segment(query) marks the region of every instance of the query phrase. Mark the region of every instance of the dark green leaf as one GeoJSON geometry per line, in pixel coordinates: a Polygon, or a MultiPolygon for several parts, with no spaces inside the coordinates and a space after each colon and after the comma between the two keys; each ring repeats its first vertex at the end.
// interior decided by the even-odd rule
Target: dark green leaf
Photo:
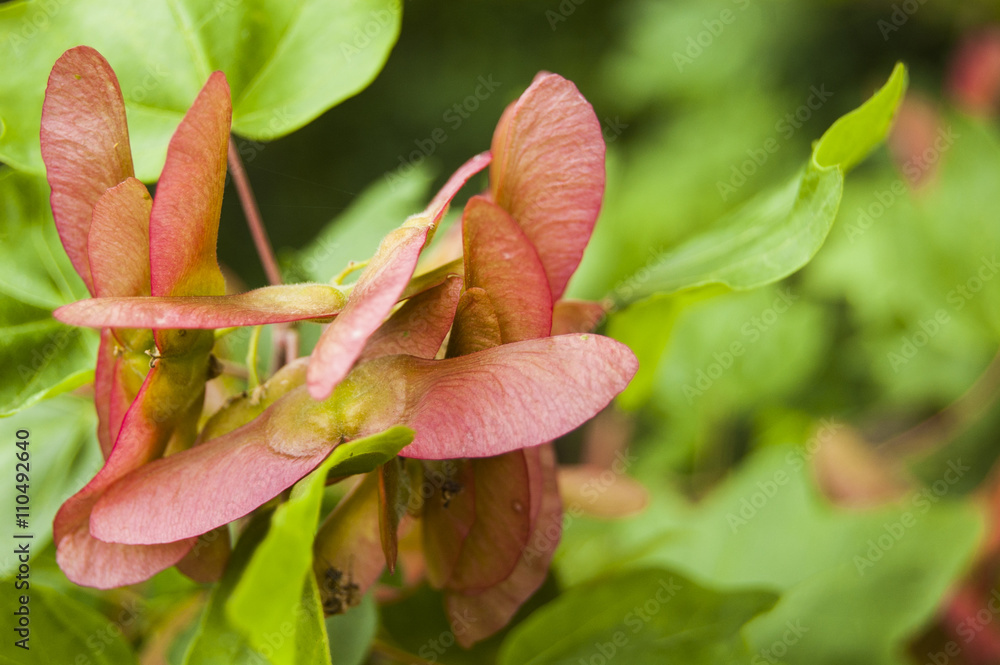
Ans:
{"type": "Polygon", "coordinates": [[[8,579],[3,582],[4,589],[2,608],[8,626],[0,656],[0,664],[27,665],[88,663],[94,665],[129,665],[137,662],[131,648],[122,638],[121,626],[89,607],[52,588],[31,579],[29,590],[15,590],[13,580],[8,579]],[[12,644],[22,637],[14,635],[15,612],[20,610],[20,596],[28,598],[27,608],[30,632],[27,651],[12,644]]]}
{"type": "Polygon", "coordinates": [[[358,606],[352,608],[345,613],[332,615],[326,619],[326,626],[329,642],[332,665],[362,665],[365,661],[378,628],[378,607],[372,595],[367,593],[358,606]]]}
{"type": "Polygon", "coordinates": [[[4,169],[0,174],[0,365],[4,366],[6,380],[0,383],[0,417],[12,415],[38,401],[75,388],[92,380],[98,337],[94,331],[69,327],[53,319],[51,313],[54,308],[88,294],[64,253],[48,208],[46,186],[42,180],[4,169]]]}
{"type": "MultiPolygon", "coordinates": [[[[856,513],[833,510],[816,492],[808,463],[815,439],[807,449],[777,446],[759,453],[729,481],[695,507],[663,490],[643,516],[611,525],[578,521],[565,533],[557,564],[563,577],[571,583],[602,576],[626,566],[665,566],[698,579],[708,579],[727,588],[768,587],[781,591],[783,602],[748,626],[747,637],[755,651],[770,650],[777,643],[784,652],[780,659],[790,665],[832,665],[859,661],[876,665],[903,665],[902,648],[934,615],[941,599],[965,571],[982,535],[982,521],[972,506],[942,500],[949,490],[936,494],[924,489],[893,505],[856,513]],[[786,636],[791,621],[796,634],[786,636]]],[[[947,466],[940,470],[938,478],[954,478],[947,466]]],[[[951,462],[961,468],[961,460],[951,462]]]]}
{"type": "Polygon", "coordinates": [[[677,662],[687,665],[705,665],[750,663],[750,655],[741,634],[742,627],[755,616],[771,608],[778,596],[764,591],[743,591],[724,593],[708,589],[663,568],[630,572],[570,590],[536,612],[511,632],[500,651],[499,665],[576,665],[580,662],[606,662],[616,658],[631,665],[658,665],[677,662]]]}

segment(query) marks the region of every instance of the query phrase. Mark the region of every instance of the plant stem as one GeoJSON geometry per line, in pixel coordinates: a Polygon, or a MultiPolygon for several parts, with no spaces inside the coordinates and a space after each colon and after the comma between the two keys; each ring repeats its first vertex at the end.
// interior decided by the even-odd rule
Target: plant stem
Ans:
{"type": "Polygon", "coordinates": [[[282,283],[281,274],[269,240],[248,178],[234,140],[230,137],[228,149],[228,161],[233,180],[238,192],[241,204],[258,253],[268,280],[273,285],[278,285],[282,283]]]}
{"type": "Polygon", "coordinates": [[[370,261],[366,260],[361,262],[350,261],[346,267],[338,275],[333,278],[332,282],[338,285],[341,285],[344,279],[352,273],[356,271],[365,268],[370,261]]]}
{"type": "Polygon", "coordinates": [[[246,361],[248,377],[248,389],[251,390],[256,388],[260,383],[257,366],[258,366],[258,349],[259,341],[263,326],[255,326],[252,331],[248,346],[247,356],[246,361]]]}
{"type": "Polygon", "coordinates": [[[293,327],[289,327],[284,336],[284,342],[285,364],[289,363],[295,360],[299,357],[299,335],[297,330],[293,327]]]}

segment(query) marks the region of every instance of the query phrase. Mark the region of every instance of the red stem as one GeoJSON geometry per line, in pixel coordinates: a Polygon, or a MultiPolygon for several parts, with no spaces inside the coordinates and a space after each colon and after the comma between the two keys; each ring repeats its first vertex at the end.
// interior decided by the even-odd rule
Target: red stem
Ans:
{"type": "Polygon", "coordinates": [[[231,136],[228,148],[228,163],[254,242],[268,280],[273,286],[282,284],[281,274],[263,223],[251,186],[235,143],[231,136]]]}

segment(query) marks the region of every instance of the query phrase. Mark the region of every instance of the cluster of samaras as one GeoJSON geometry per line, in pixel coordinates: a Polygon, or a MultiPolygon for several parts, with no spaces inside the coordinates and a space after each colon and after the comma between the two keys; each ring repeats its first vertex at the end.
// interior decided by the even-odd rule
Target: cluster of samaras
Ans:
{"type": "Polygon", "coordinates": [[[589,420],[626,386],[636,369],[636,359],[624,345],[590,332],[604,313],[599,304],[560,299],[591,235],[604,191],[604,148],[599,121],[573,84],[554,74],[543,74],[502,114],[489,151],[473,157],[457,171],[429,205],[386,236],[354,284],[286,284],[228,296],[215,254],[232,113],[228,86],[222,72],[212,74],[173,136],[154,199],[134,176],[123,101],[114,72],[97,51],[80,46],[62,55],[51,72],[43,110],[41,139],[55,221],[67,254],[93,297],[57,310],[60,321],[102,330],[94,387],[104,465],[91,482],[64,504],[54,523],[59,565],[76,583],[104,588],[135,583],[173,565],[196,579],[213,579],[224,568],[230,545],[228,525],[270,502],[323,462],[337,447],[406,427],[389,459],[349,469],[356,483],[320,528],[315,540],[315,565],[327,611],[343,611],[401,556],[408,579],[426,578],[444,592],[451,615],[472,609],[481,618],[462,640],[470,643],[499,629],[544,579],[558,536],[561,510],[550,441],[589,420]],[[203,414],[205,383],[217,373],[214,330],[301,320],[331,321],[310,357],[290,361],[249,396],[236,396],[215,414],[203,414]],[[489,165],[489,190],[470,198],[456,228],[417,264],[450,202],[469,178],[489,165]]]}

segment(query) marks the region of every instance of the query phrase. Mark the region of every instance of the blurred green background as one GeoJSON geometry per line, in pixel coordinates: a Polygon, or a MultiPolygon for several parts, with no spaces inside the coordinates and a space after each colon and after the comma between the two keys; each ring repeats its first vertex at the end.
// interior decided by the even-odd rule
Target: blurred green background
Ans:
{"type": "MultiPolygon", "coordinates": [[[[661,299],[610,314],[604,333],[641,340],[642,378],[599,420],[559,442],[564,460],[600,462],[626,452],[638,458],[626,470],[647,487],[651,505],[637,517],[614,521],[569,516],[552,576],[530,608],[555,598],[573,622],[586,622],[608,598],[586,595],[604,584],[643,600],[647,579],[619,577],[634,568],[671,571],[714,593],[774,593],[777,605],[746,624],[743,662],[805,664],[1000,663],[1000,628],[988,601],[997,581],[994,495],[1000,494],[993,469],[1000,446],[1000,363],[995,360],[1000,333],[1000,113],[1000,42],[990,28],[1000,20],[996,1],[754,0],[571,0],[440,3],[406,0],[400,39],[373,85],[298,131],[270,143],[238,140],[272,242],[290,279],[329,279],[347,260],[367,258],[383,233],[423,206],[430,192],[470,155],[486,149],[501,111],[544,69],[573,80],[594,106],[608,142],[608,186],[603,213],[570,295],[598,300],[635,287],[663,253],[759,193],[788,180],[808,158],[812,140],[881,85],[897,60],[909,65],[910,91],[889,142],[849,175],[837,222],[813,263],[778,284],[748,292],[661,299]],[[960,85],[970,68],[981,71],[978,106],[960,85]]],[[[344,643],[381,625],[380,639],[428,660],[427,638],[447,629],[439,597],[425,590],[377,612],[367,600],[346,628],[328,624],[344,643]]],[[[248,288],[266,283],[233,189],[227,187],[219,243],[220,261],[248,288]]],[[[190,590],[171,571],[149,585],[141,631],[174,621],[190,590]]],[[[505,665],[525,662],[518,651],[561,625],[551,613],[532,615],[512,633],[498,658],[505,665]]],[[[502,635],[468,654],[455,647],[429,652],[437,663],[489,663],[496,659],[502,635]]],[[[730,663],[725,631],[705,631],[717,651],[690,651],[687,662],[730,663]]],[[[77,599],[104,608],[121,596],[91,596],[74,589],[77,599]]],[[[44,408],[74,411],[80,400],[68,397],[44,408]]],[[[184,639],[164,654],[164,662],[180,662],[184,639]]],[[[398,662],[383,649],[371,662],[398,662]]],[[[579,659],[596,664],[592,648],[579,659]]],[[[614,482],[600,492],[614,498],[614,482]]],[[[303,326],[307,342],[316,326],[303,326]]]]}

